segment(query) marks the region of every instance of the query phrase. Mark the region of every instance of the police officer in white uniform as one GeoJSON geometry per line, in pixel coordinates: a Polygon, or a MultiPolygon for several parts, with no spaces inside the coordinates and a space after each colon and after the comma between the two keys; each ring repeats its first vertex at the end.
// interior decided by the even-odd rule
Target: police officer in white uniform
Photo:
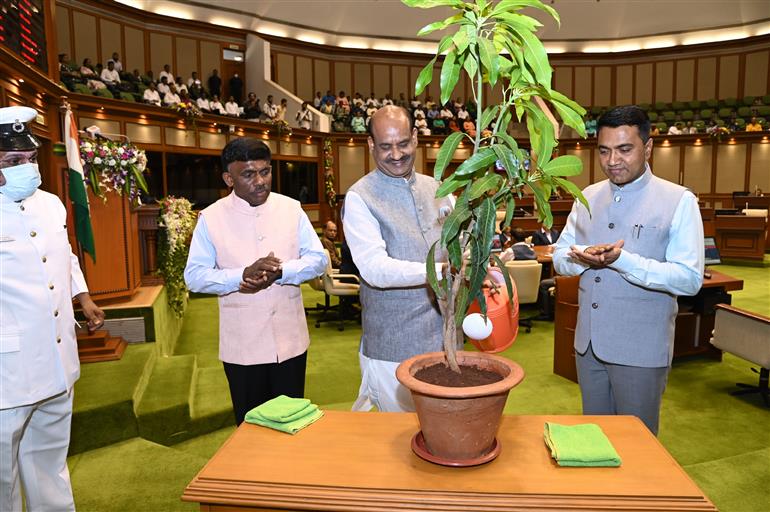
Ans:
{"type": "Polygon", "coordinates": [[[91,299],[76,256],[72,253],[66,230],[66,210],[57,196],[38,189],[41,179],[37,163],[37,151],[41,144],[25,124],[36,117],[35,109],[18,107],[0,108],[0,511],[22,511],[22,487],[27,510],[75,510],[66,460],[69,442],[74,381],[80,376],[72,298],[78,298],[91,330],[103,324],[104,314],[91,299]]]}

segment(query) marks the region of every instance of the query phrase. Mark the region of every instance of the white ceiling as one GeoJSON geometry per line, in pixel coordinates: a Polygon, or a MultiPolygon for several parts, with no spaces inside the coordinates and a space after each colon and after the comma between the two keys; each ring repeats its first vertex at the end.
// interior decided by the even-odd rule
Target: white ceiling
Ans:
{"type": "MultiPolygon", "coordinates": [[[[537,18],[545,25],[537,35],[547,43],[550,51],[619,51],[742,38],[770,33],[770,0],[544,0],[560,12],[561,28],[545,13],[528,7],[524,12],[537,18]]],[[[404,43],[439,39],[443,34],[435,33],[423,38],[415,36],[421,27],[452,14],[450,8],[416,9],[407,7],[398,0],[221,0],[217,2],[202,0],[117,0],[129,5],[161,14],[254,30],[258,32],[337,46],[377,48],[373,41],[399,43],[402,51],[406,49],[404,43]]]]}

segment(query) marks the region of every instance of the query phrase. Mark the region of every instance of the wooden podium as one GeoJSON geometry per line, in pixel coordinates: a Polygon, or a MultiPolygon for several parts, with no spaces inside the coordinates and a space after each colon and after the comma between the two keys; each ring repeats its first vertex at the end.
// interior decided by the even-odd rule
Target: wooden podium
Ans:
{"type": "Polygon", "coordinates": [[[181,499],[200,503],[202,511],[214,512],[255,510],[396,511],[509,511],[527,509],[570,510],[717,510],[658,441],[637,418],[629,416],[504,416],[498,437],[503,449],[498,459],[484,465],[465,468],[449,468],[426,462],[412,453],[409,442],[419,428],[416,415],[409,413],[363,413],[326,411],[323,418],[293,436],[250,424],[243,423],[186,488],[181,499]],[[590,422],[599,424],[623,459],[620,468],[565,468],[555,464],[543,440],[545,421],[572,424],[590,422]]]}

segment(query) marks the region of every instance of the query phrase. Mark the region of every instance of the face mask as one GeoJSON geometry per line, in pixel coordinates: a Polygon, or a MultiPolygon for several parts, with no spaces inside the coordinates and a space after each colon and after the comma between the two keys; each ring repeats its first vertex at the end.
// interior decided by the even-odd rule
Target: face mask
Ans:
{"type": "Polygon", "coordinates": [[[37,163],[27,163],[7,168],[2,170],[4,176],[6,180],[6,184],[0,188],[0,193],[14,201],[19,201],[27,198],[32,195],[42,182],[37,163]]]}

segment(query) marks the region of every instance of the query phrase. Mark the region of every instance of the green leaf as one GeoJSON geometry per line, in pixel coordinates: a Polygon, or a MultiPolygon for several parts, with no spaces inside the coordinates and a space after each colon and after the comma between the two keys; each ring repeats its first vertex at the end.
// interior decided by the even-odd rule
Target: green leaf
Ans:
{"type": "Polygon", "coordinates": [[[582,170],[582,160],[573,155],[562,155],[549,162],[544,166],[541,167],[543,172],[553,177],[560,176],[572,176],[579,175],[582,170]]]}
{"type": "Polygon", "coordinates": [[[458,328],[462,323],[467,312],[469,304],[469,291],[467,287],[463,286],[459,290],[456,298],[455,307],[455,321],[458,328]]]}
{"type": "Polygon", "coordinates": [[[546,192],[539,183],[530,183],[530,187],[534,194],[538,212],[538,217],[545,226],[549,228],[553,225],[553,218],[549,202],[550,192],[546,193],[546,192]]]}
{"type": "Polygon", "coordinates": [[[475,81],[476,74],[478,70],[478,63],[476,57],[473,53],[473,50],[471,49],[466,58],[463,65],[464,68],[469,77],[472,77],[475,81]]]}
{"type": "Polygon", "coordinates": [[[492,198],[487,197],[482,203],[479,208],[478,220],[478,224],[483,236],[481,241],[486,252],[486,258],[488,261],[488,254],[491,249],[492,240],[495,235],[496,213],[496,206],[492,198]]]}
{"type": "Polygon", "coordinates": [[[472,213],[464,202],[458,202],[453,210],[446,218],[443,225],[440,242],[443,247],[447,247],[450,241],[452,241],[457,235],[465,222],[470,218],[472,213]]]}
{"type": "Polygon", "coordinates": [[[492,148],[486,147],[480,150],[462,163],[456,170],[453,176],[466,176],[475,173],[477,170],[485,168],[494,163],[496,159],[496,156],[492,148]]]}
{"type": "Polygon", "coordinates": [[[510,31],[517,32],[524,30],[535,32],[538,28],[544,25],[532,17],[516,13],[508,12],[497,13],[492,16],[507,27],[510,31]]]}
{"type": "Polygon", "coordinates": [[[461,132],[454,132],[445,139],[437,155],[434,170],[434,179],[440,181],[447,166],[451,160],[459,143],[465,135],[461,132]]]}
{"type": "Polygon", "coordinates": [[[585,124],[582,117],[579,115],[571,108],[555,100],[550,101],[565,124],[573,128],[584,138],[586,137],[585,124]]]}
{"type": "Polygon", "coordinates": [[[431,8],[439,6],[446,6],[459,7],[463,4],[462,0],[402,0],[402,3],[410,7],[425,8],[423,9],[431,8]]]}
{"type": "Polygon", "coordinates": [[[478,124],[478,129],[484,129],[489,126],[492,120],[496,118],[498,114],[500,109],[500,105],[491,105],[485,109],[478,124]]]}
{"type": "Polygon", "coordinates": [[[537,105],[526,105],[527,114],[527,124],[530,135],[531,144],[534,151],[537,156],[537,163],[541,168],[550,161],[555,145],[555,139],[551,122],[540,109],[537,105]]]}
{"type": "Polygon", "coordinates": [[[143,175],[141,171],[136,167],[133,168],[133,173],[139,187],[143,192],[148,193],[148,189],[147,184],[143,175]]]}
{"type": "Polygon", "coordinates": [[[586,111],[584,108],[577,103],[561,93],[555,90],[550,90],[549,93],[551,99],[563,104],[575,111],[575,112],[581,116],[585,115],[586,111]]]}
{"type": "Polygon", "coordinates": [[[455,268],[460,268],[462,263],[462,249],[460,243],[459,237],[455,237],[457,238],[452,239],[447,246],[448,255],[450,264],[455,268]]]}
{"type": "Polygon", "coordinates": [[[474,182],[470,188],[469,199],[474,200],[492,190],[497,190],[500,186],[503,179],[499,174],[487,174],[474,182]]]}
{"type": "Polygon", "coordinates": [[[421,71],[418,76],[415,86],[415,95],[418,96],[424,91],[428,84],[432,81],[433,71],[433,67],[436,60],[435,56],[421,71]]]}
{"type": "Polygon", "coordinates": [[[481,39],[479,42],[480,55],[482,64],[489,76],[489,83],[493,86],[496,84],[499,70],[497,59],[497,52],[492,42],[487,39],[481,39]]]}
{"type": "Polygon", "coordinates": [[[524,57],[526,62],[533,71],[538,82],[550,89],[552,74],[552,69],[549,64],[546,51],[541,41],[532,33],[528,31],[521,31],[520,35],[524,51],[524,57]]]}
{"type": "Polygon", "coordinates": [[[417,35],[422,36],[433,32],[437,30],[442,30],[446,28],[450,25],[459,21],[463,19],[462,13],[460,13],[449,17],[441,21],[435,22],[427,25],[418,31],[417,35]]]}
{"type": "Polygon", "coordinates": [[[437,242],[434,242],[431,247],[427,256],[426,261],[427,280],[437,297],[443,299],[445,296],[439,284],[437,277],[435,261],[435,251],[437,242]]]}
{"type": "Polygon", "coordinates": [[[441,104],[445,104],[450,98],[459,78],[459,74],[460,64],[457,60],[457,55],[456,51],[452,50],[445,57],[441,70],[440,80],[441,100],[441,104]]]}
{"type": "Polygon", "coordinates": [[[504,263],[500,259],[497,254],[492,253],[492,257],[497,267],[498,267],[503,275],[509,299],[512,301],[513,299],[513,285],[509,274],[506,269],[504,263]]]}
{"type": "Polygon", "coordinates": [[[510,225],[514,213],[515,207],[515,198],[512,194],[506,205],[506,213],[504,221],[504,225],[510,225]]]}
{"type": "Polygon", "coordinates": [[[517,166],[513,155],[513,151],[508,147],[504,145],[494,145],[493,148],[497,157],[505,168],[506,174],[511,182],[516,182],[518,177],[517,172],[517,166]]]}
{"type": "Polygon", "coordinates": [[[441,198],[447,196],[451,194],[461,187],[467,185],[470,181],[472,177],[456,177],[453,175],[444,180],[439,187],[436,192],[436,198],[441,198]]]}
{"type": "Polygon", "coordinates": [[[582,204],[583,204],[590,213],[590,207],[582,192],[577,185],[566,179],[557,177],[554,177],[554,181],[562,188],[575,198],[582,204]]]}
{"type": "Polygon", "coordinates": [[[514,138],[507,133],[503,132],[498,132],[500,133],[495,133],[495,137],[499,138],[501,140],[513,151],[517,151],[519,149],[517,144],[514,138]]]}
{"type": "Polygon", "coordinates": [[[557,11],[548,5],[543,4],[540,0],[502,0],[495,8],[492,13],[492,16],[497,16],[503,12],[510,12],[518,10],[524,7],[533,7],[544,11],[548,13],[560,24],[560,18],[557,11]]]}
{"type": "MultiPolygon", "coordinates": [[[[462,54],[468,47],[470,43],[470,39],[468,33],[468,28],[473,29],[469,26],[462,26],[454,35],[452,39],[453,44],[455,45],[459,54],[462,54]]],[[[461,19],[462,19],[462,15],[458,15],[461,19]]]]}

